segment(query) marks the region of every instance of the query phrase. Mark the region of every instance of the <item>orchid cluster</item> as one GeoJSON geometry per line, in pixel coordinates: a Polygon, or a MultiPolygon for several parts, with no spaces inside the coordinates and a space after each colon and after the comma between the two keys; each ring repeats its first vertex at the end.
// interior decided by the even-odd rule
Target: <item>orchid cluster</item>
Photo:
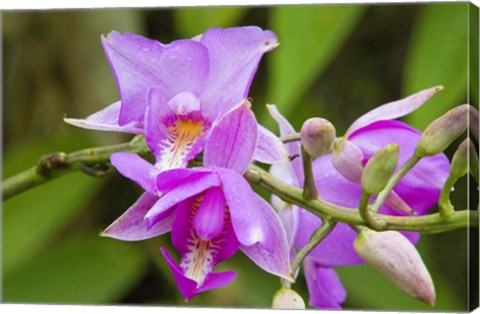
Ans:
{"type": "Polygon", "coordinates": [[[419,156],[419,144],[425,135],[397,119],[415,110],[442,88],[436,87],[424,90],[407,98],[380,106],[356,120],[342,137],[337,138],[333,125],[323,118],[307,120],[299,134],[273,104],[266,107],[278,125],[280,137],[257,123],[249,96],[249,89],[262,56],[278,45],[275,33],[255,27],[239,27],[225,29],[211,29],[197,37],[164,44],[134,34],[113,32],[102,38],[102,44],[119,88],[120,100],[85,119],[65,119],[68,123],[85,128],[129,133],[143,136],[153,156],[151,162],[132,152],[118,152],[111,155],[111,164],[124,176],[136,182],[145,192],[126,212],[103,231],[101,235],[125,241],[138,241],[170,233],[175,256],[165,248],[160,249],[172,272],[180,292],[187,301],[202,292],[227,285],[237,277],[234,271],[215,272],[215,266],[240,250],[262,269],[281,278],[283,288],[275,294],[273,306],[277,308],[305,308],[303,301],[290,287],[299,274],[298,265],[302,263],[309,294],[309,304],[318,308],[339,309],[346,298],[346,292],[334,268],[340,266],[367,263],[375,267],[407,293],[432,305],[435,298],[432,280],[414,247],[419,238],[417,232],[373,231],[380,222],[373,217],[377,213],[393,216],[422,216],[437,202],[450,174],[450,162],[442,152],[419,156]],[[304,197],[360,210],[366,221],[362,226],[335,221],[334,217],[321,217],[273,194],[270,204],[254,192],[243,174],[256,162],[270,165],[270,174],[293,187],[308,190],[304,197]],[[408,165],[407,171],[390,188],[386,186],[393,173],[399,173],[408,165]],[[418,156],[417,161],[410,165],[410,156],[418,156]]]}

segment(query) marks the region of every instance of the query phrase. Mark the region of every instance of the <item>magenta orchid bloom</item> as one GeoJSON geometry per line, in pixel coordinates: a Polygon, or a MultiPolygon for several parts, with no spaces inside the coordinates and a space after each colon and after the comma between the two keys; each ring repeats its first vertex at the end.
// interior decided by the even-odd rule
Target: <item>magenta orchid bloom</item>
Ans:
{"type": "Polygon", "coordinates": [[[291,280],[287,239],[282,223],[271,206],[252,191],[249,184],[242,176],[252,159],[257,143],[257,123],[247,100],[229,111],[213,126],[205,145],[203,167],[174,169],[161,172],[154,177],[150,175],[154,167],[137,155],[129,153],[115,153],[111,158],[113,165],[124,175],[132,179],[142,186],[146,191],[139,201],[104,231],[102,235],[129,241],[145,239],[171,231],[173,247],[180,253],[181,261],[178,265],[165,248],[161,249],[172,271],[180,291],[187,301],[200,292],[220,287],[229,284],[237,275],[232,271],[213,273],[215,265],[228,258],[240,249],[259,266],[268,272],[291,280]]]}
{"type": "MultiPolygon", "coordinates": [[[[115,76],[120,94],[122,100],[84,119],[64,119],[68,123],[81,127],[98,130],[122,132],[145,135],[148,144],[156,158],[156,171],[183,167],[202,150],[207,135],[214,122],[247,97],[250,86],[262,55],[278,45],[275,33],[251,26],[222,29],[211,29],[194,39],[178,40],[166,45],[134,34],[113,32],[102,38],[102,43],[111,68],[115,76]]],[[[258,128],[258,146],[254,158],[259,161],[270,163],[284,159],[287,155],[279,140],[265,128],[258,128]]]]}
{"type": "MultiPolygon", "coordinates": [[[[378,107],[356,120],[348,130],[341,145],[333,153],[319,157],[313,163],[314,176],[319,195],[324,200],[342,206],[354,208],[358,206],[361,195],[360,177],[363,167],[374,153],[387,144],[397,143],[400,147],[399,168],[413,154],[421,133],[404,123],[392,119],[406,115],[422,105],[426,101],[441,88],[432,88],[420,92],[404,99],[378,107]]],[[[339,309],[346,296],[345,292],[332,267],[364,263],[354,250],[353,244],[356,234],[347,224],[338,223],[332,233],[311,252],[304,262],[304,270],[310,295],[310,305],[325,308],[339,309]]],[[[449,162],[444,154],[434,156],[422,159],[394,188],[386,203],[381,206],[379,213],[393,215],[423,215],[436,203],[449,172],[449,162]]],[[[280,215],[285,225],[289,242],[298,248],[303,247],[309,240],[312,233],[322,224],[322,220],[308,211],[295,206],[281,203],[274,199],[277,208],[281,207],[280,215]]],[[[303,186],[303,174],[301,161],[294,160],[291,165],[273,165],[271,171],[273,175],[291,182],[298,187],[303,186]]],[[[296,132],[272,105],[269,110],[280,126],[281,135],[287,135],[296,132]]],[[[419,234],[412,232],[402,232],[414,244],[419,238],[419,234]]],[[[300,145],[297,143],[289,143],[290,153],[300,154],[300,145]]]]}

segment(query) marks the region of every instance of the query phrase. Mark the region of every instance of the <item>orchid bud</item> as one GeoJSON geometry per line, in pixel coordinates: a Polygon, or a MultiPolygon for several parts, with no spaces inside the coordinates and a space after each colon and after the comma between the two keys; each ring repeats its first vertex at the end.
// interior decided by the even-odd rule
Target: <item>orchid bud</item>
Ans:
{"type": "Polygon", "coordinates": [[[302,298],[298,293],[291,289],[287,288],[282,288],[275,292],[273,297],[272,308],[275,309],[305,309],[305,304],[302,298]]]}
{"type": "Polygon", "coordinates": [[[435,289],[430,275],[418,252],[412,243],[400,233],[395,231],[376,232],[368,229],[360,232],[354,242],[354,247],[356,251],[365,261],[369,265],[378,271],[411,297],[418,299],[433,307],[435,300],[435,289]]]}
{"type": "Polygon", "coordinates": [[[477,141],[478,141],[479,135],[479,113],[477,109],[475,107],[471,106],[470,109],[470,130],[477,141]]]}
{"type": "Polygon", "coordinates": [[[378,151],[370,159],[367,163],[363,171],[361,178],[361,184],[363,192],[368,195],[377,194],[385,188],[389,180],[397,165],[399,156],[399,146],[396,144],[389,144],[378,151]]]}
{"type": "Polygon", "coordinates": [[[470,151],[475,152],[472,142],[467,138],[461,143],[455,152],[452,158],[450,172],[451,176],[458,179],[463,176],[468,172],[469,164],[469,155],[470,151]]]}
{"type": "Polygon", "coordinates": [[[461,105],[449,111],[431,123],[424,131],[416,147],[416,155],[420,157],[428,156],[432,156],[440,153],[446,149],[466,128],[468,123],[468,115],[469,105],[461,105]]]}
{"type": "Polygon", "coordinates": [[[314,158],[318,157],[331,152],[333,143],[335,141],[336,133],[335,127],[328,120],[321,118],[316,117],[306,120],[302,126],[300,134],[301,142],[305,149],[308,154],[314,158]]]}

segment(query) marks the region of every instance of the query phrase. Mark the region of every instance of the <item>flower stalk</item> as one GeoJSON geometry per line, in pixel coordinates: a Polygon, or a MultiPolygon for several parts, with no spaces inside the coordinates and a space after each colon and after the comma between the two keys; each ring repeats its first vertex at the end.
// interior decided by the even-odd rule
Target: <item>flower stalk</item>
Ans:
{"type": "Polygon", "coordinates": [[[323,223],[312,235],[309,241],[302,249],[298,251],[293,260],[291,266],[292,273],[295,273],[305,258],[321,241],[327,237],[334,228],[336,224],[336,222],[329,219],[324,219],[323,223]]]}
{"type": "Polygon", "coordinates": [[[388,195],[392,190],[397,183],[420,161],[422,158],[416,155],[413,155],[390,179],[387,184],[385,188],[379,193],[377,198],[371,208],[373,212],[378,212],[378,211],[384,202],[388,195]]]}
{"type": "MultiPolygon", "coordinates": [[[[35,166],[3,181],[2,186],[3,199],[6,200],[27,190],[74,171],[80,171],[82,164],[93,165],[108,164],[110,155],[116,152],[131,152],[146,156],[150,151],[143,140],[134,139],[130,142],[116,145],[87,149],[67,154],[64,162],[60,164],[53,164],[46,173],[40,173],[35,166]]],[[[292,186],[272,176],[258,166],[250,165],[244,175],[249,182],[264,188],[278,196],[283,200],[305,209],[322,218],[330,217],[332,221],[343,222],[354,225],[366,225],[357,209],[339,206],[318,198],[313,200],[306,200],[303,196],[303,190],[292,186]]],[[[381,219],[386,222],[385,226],[378,230],[416,231],[426,233],[435,233],[444,232],[460,228],[478,227],[479,210],[464,209],[456,211],[447,221],[438,213],[417,217],[384,215],[373,212],[371,214],[374,219],[381,219]]],[[[386,189],[394,185],[401,177],[401,173],[405,173],[419,161],[412,157],[391,179],[386,189]]]]}
{"type": "Polygon", "coordinates": [[[318,194],[313,173],[312,161],[312,156],[303,149],[302,155],[303,161],[304,177],[305,175],[304,186],[304,197],[308,200],[316,199],[318,196],[318,194]]]}

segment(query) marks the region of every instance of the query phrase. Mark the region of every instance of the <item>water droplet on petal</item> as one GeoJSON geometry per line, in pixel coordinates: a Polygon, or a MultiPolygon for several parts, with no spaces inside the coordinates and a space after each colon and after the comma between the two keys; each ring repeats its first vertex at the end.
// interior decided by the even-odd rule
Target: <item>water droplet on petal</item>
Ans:
{"type": "Polygon", "coordinates": [[[141,47],[141,50],[145,52],[149,52],[151,49],[152,48],[146,47],[141,47]]]}

